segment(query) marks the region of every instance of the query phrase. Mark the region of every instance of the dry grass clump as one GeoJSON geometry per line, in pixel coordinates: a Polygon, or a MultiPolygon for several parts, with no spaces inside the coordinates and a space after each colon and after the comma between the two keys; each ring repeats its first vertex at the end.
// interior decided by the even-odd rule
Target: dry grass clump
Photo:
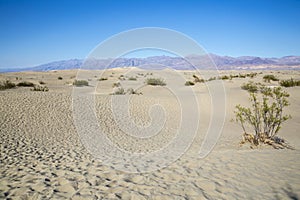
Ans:
{"type": "Polygon", "coordinates": [[[104,77],[102,77],[97,80],[99,81],[105,81],[109,79],[105,77],[104,77]]]}
{"type": "Polygon", "coordinates": [[[205,80],[198,77],[199,76],[193,75],[194,81],[194,83],[199,83],[197,82],[201,83],[205,82],[205,80]]]}
{"type": "Polygon", "coordinates": [[[185,84],[185,86],[191,86],[195,85],[195,83],[191,81],[186,81],[185,84]]]}
{"type": "Polygon", "coordinates": [[[163,79],[159,78],[149,78],[146,80],[146,84],[148,85],[157,86],[165,86],[166,84],[163,79]]]}
{"type": "Polygon", "coordinates": [[[117,83],[113,83],[112,87],[114,88],[115,87],[120,87],[121,85],[121,83],[119,82],[115,82],[117,83]]]}
{"type": "Polygon", "coordinates": [[[136,81],[138,79],[135,77],[129,77],[128,80],[132,81],[136,81]]]}
{"type": "Polygon", "coordinates": [[[30,90],[33,91],[37,91],[48,92],[49,90],[50,89],[46,86],[36,85],[34,85],[33,89],[30,90]]]}
{"type": "Polygon", "coordinates": [[[88,84],[89,86],[88,81],[84,80],[75,80],[73,83],[73,85],[79,87],[84,86],[88,86],[88,84]]]}
{"type": "Polygon", "coordinates": [[[124,88],[120,87],[116,89],[113,94],[116,95],[125,95],[126,94],[124,88]]]}
{"type": "Polygon", "coordinates": [[[16,84],[11,82],[10,80],[8,80],[0,82],[0,90],[2,90],[14,88],[16,87],[16,84]]]}

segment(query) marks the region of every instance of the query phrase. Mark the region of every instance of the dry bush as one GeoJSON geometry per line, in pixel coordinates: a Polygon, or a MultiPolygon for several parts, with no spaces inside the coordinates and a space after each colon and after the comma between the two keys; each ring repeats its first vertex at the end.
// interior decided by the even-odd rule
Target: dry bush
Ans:
{"type": "Polygon", "coordinates": [[[163,79],[159,78],[149,78],[146,80],[146,84],[148,85],[159,86],[165,86],[166,84],[163,79]]]}
{"type": "Polygon", "coordinates": [[[84,86],[88,86],[88,84],[89,86],[88,81],[84,80],[76,80],[73,82],[73,86],[74,85],[78,87],[84,86]]]}
{"type": "Polygon", "coordinates": [[[16,87],[16,84],[11,82],[10,80],[8,80],[0,82],[0,90],[10,89],[16,87]]]}

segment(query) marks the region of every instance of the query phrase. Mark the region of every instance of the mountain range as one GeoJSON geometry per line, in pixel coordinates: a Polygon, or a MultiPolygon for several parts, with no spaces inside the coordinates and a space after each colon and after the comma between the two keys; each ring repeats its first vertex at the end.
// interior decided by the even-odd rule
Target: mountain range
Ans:
{"type": "Polygon", "coordinates": [[[58,70],[77,69],[81,68],[88,69],[99,69],[123,67],[138,67],[146,69],[162,69],[168,67],[175,69],[182,70],[194,69],[193,65],[200,69],[211,69],[215,66],[211,63],[211,59],[215,65],[220,70],[243,69],[295,69],[300,70],[300,56],[287,56],[279,58],[268,58],[249,56],[235,57],[225,56],[221,56],[213,54],[209,54],[207,55],[193,55],[183,58],[179,57],[161,56],[156,56],[144,58],[128,58],[106,59],[94,59],[92,58],[87,60],[79,59],[62,60],[27,68],[14,68],[0,69],[1,72],[31,71],[43,71],[58,70]]]}

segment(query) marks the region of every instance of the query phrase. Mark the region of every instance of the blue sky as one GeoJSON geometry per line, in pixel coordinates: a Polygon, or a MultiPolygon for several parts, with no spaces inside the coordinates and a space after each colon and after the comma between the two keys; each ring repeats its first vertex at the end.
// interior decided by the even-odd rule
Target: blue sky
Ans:
{"type": "Polygon", "coordinates": [[[113,35],[129,29],[144,27],[159,27],[173,29],[189,36],[194,39],[209,52],[221,55],[238,56],[249,55],[267,57],[280,57],[288,55],[300,55],[300,0],[230,0],[226,1],[210,0],[199,0],[195,1],[181,0],[164,1],[152,0],[108,0],[104,1],[98,0],[88,0],[84,1],[68,0],[0,0],[0,68],[33,66],[51,61],[75,58],[85,58],[91,50],[104,40],[113,35]]]}

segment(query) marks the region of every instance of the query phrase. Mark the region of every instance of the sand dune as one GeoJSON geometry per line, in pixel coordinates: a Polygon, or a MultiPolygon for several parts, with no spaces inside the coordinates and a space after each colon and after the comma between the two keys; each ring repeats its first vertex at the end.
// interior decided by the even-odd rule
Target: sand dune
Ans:
{"type": "MultiPolygon", "coordinates": [[[[30,91],[29,87],[21,87],[0,91],[0,199],[7,199],[296,199],[300,198],[300,138],[299,133],[300,87],[285,88],[291,95],[289,99],[291,104],[285,111],[294,117],[285,123],[279,135],[284,137],[296,150],[277,150],[264,146],[251,150],[248,145],[239,146],[242,130],[238,124],[231,122],[235,104],[249,105],[247,92],[240,88],[241,84],[250,80],[260,82],[265,74],[273,74],[282,79],[294,78],[299,79],[300,75],[299,71],[263,71],[254,78],[238,78],[223,81],[226,95],[226,116],[222,133],[211,153],[205,158],[199,158],[199,151],[208,131],[213,111],[208,84],[216,84],[212,81],[206,84],[198,83],[193,87],[184,86],[184,80],[192,80],[193,71],[164,71],[147,71],[134,68],[130,69],[118,69],[103,71],[86,71],[78,75],[76,70],[41,72],[24,72],[0,74],[0,80],[8,79],[14,82],[28,81],[38,84],[42,80],[49,89],[49,92],[30,91]],[[79,105],[83,111],[89,106],[96,111],[94,117],[98,120],[98,124],[116,146],[130,154],[141,154],[140,159],[133,160],[123,157],[108,165],[110,158],[95,158],[82,140],[83,136],[78,133],[78,124],[74,115],[74,105],[79,105]],[[170,148],[173,152],[162,152],[161,157],[148,158],[149,163],[143,163],[148,153],[158,151],[180,134],[192,134],[194,130],[196,135],[186,152],[175,151],[182,147],[170,148]],[[180,124],[183,119],[182,108],[193,110],[190,90],[195,96],[199,111],[199,122],[197,130],[193,125],[194,115],[186,116],[192,133],[180,133],[180,124]],[[110,95],[114,90],[112,85],[118,82],[126,89],[131,88],[135,89],[142,95],[110,95]],[[161,77],[167,80],[167,86],[145,86],[144,81],[150,77],[161,77]],[[89,81],[90,86],[78,88],[75,97],[72,83],[77,75],[81,78],[89,81]],[[175,79],[172,73],[179,74],[183,81],[177,84],[175,92],[169,89],[175,79]],[[76,99],[82,96],[90,99],[92,104],[76,104],[76,99]],[[137,169],[141,169],[145,173],[128,173],[137,169]],[[155,168],[150,162],[157,163],[158,170],[149,170],[155,168]],[[112,105],[121,107],[114,110],[110,109],[112,105]],[[109,80],[99,81],[100,76],[109,80]],[[137,80],[128,80],[134,76],[137,80]]],[[[250,71],[220,71],[221,75],[248,73],[250,71]]],[[[277,82],[265,83],[271,86],[279,84],[277,82]]],[[[80,115],[78,119],[85,116],[89,117],[91,113],[80,115]]],[[[183,146],[185,141],[181,141],[183,146]]]]}

